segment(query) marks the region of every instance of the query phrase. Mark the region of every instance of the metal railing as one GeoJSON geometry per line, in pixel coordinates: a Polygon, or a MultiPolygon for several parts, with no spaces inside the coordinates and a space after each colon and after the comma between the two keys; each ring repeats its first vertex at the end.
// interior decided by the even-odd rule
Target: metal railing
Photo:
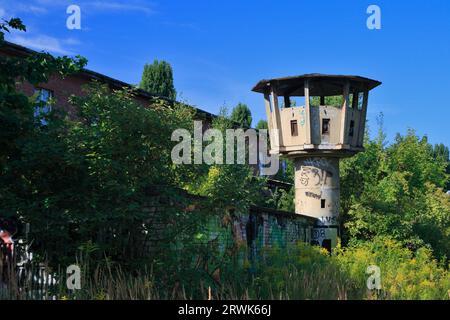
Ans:
{"type": "Polygon", "coordinates": [[[44,300],[53,299],[52,293],[57,284],[57,280],[49,271],[46,265],[33,260],[32,254],[29,250],[29,245],[20,241],[12,245],[0,243],[0,299],[31,299],[44,300]]]}

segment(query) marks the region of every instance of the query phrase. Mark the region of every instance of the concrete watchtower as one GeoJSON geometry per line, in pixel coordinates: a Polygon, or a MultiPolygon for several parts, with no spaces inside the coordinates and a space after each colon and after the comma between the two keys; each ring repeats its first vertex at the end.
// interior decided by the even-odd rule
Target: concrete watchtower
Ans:
{"type": "Polygon", "coordinates": [[[363,150],[363,143],[369,91],[382,83],[378,81],[358,76],[307,74],[300,76],[261,80],[252,90],[264,94],[271,144],[270,153],[292,158],[295,164],[295,213],[318,218],[312,236],[313,242],[330,249],[336,245],[338,230],[339,198],[339,159],[351,156],[363,150]],[[292,97],[304,97],[304,106],[293,106],[292,97]]]}

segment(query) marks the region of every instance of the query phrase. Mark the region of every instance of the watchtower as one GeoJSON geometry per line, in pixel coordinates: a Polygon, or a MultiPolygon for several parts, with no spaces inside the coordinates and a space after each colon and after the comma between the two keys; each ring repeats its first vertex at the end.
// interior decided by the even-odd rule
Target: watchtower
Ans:
{"type": "Polygon", "coordinates": [[[339,159],[351,156],[363,150],[363,146],[369,91],[381,84],[379,81],[357,76],[314,74],[307,74],[299,76],[261,80],[252,90],[264,94],[265,105],[271,142],[270,153],[293,159],[295,164],[295,209],[296,213],[317,218],[317,222],[312,235],[313,242],[330,249],[336,245],[338,230],[339,200],[339,159]],[[304,100],[304,105],[296,105],[294,98],[304,100]]]}

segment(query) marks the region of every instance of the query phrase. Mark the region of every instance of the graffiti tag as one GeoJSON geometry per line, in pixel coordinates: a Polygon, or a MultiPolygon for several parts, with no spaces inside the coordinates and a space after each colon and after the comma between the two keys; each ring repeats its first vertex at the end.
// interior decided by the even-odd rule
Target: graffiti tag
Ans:
{"type": "Polygon", "coordinates": [[[322,197],[322,193],[318,194],[316,194],[312,192],[305,192],[305,194],[308,198],[309,197],[317,199],[321,199],[322,197]]]}
{"type": "Polygon", "coordinates": [[[326,185],[328,177],[332,178],[333,174],[332,172],[326,170],[313,167],[306,166],[302,166],[300,173],[300,183],[305,186],[308,186],[311,179],[311,185],[316,186],[320,186],[326,185]]]}

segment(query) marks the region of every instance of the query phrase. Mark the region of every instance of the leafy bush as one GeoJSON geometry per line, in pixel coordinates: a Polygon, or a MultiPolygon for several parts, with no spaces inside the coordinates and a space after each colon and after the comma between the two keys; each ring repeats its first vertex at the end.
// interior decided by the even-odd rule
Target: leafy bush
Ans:
{"type": "MultiPolygon", "coordinates": [[[[145,244],[148,239],[165,239],[160,241],[166,248],[175,243],[189,240],[203,221],[201,210],[186,210],[194,202],[178,189],[179,180],[184,178],[187,170],[196,170],[196,167],[182,168],[173,166],[170,155],[174,142],[169,142],[173,129],[192,126],[192,109],[181,105],[169,106],[159,101],[151,101],[148,108],[133,100],[133,93],[126,90],[112,92],[104,85],[94,84],[87,89],[87,95],[83,97],[74,97],[72,101],[78,113],[76,118],[71,120],[56,112],[49,116],[48,124],[45,128],[37,127],[17,145],[17,157],[8,160],[8,171],[2,178],[0,186],[4,191],[1,211],[12,212],[24,223],[31,223],[30,238],[34,240],[33,251],[53,266],[68,264],[82,250],[99,259],[106,257],[124,265],[141,264],[148,248],[145,244]],[[6,183],[9,176],[19,176],[18,182],[11,184],[6,183]],[[163,208],[164,213],[155,217],[155,208],[163,208]]],[[[162,249],[156,252],[163,253],[162,249]]]]}
{"type": "Polygon", "coordinates": [[[299,242],[286,248],[270,248],[266,249],[261,260],[257,263],[255,275],[248,289],[251,298],[274,299],[337,299],[358,298],[358,289],[346,275],[340,271],[339,267],[334,260],[330,258],[328,253],[325,249],[299,242]]]}
{"type": "Polygon", "coordinates": [[[450,275],[448,271],[448,266],[443,262],[440,263],[434,259],[431,250],[425,248],[421,248],[414,252],[402,246],[401,243],[389,238],[378,237],[369,242],[357,242],[348,247],[337,252],[335,257],[341,269],[352,279],[361,286],[365,285],[368,275],[366,272],[367,267],[374,264],[380,268],[381,282],[381,290],[369,296],[387,299],[449,299],[448,292],[450,285],[450,275]]]}
{"type": "Polygon", "coordinates": [[[446,170],[450,162],[442,156],[435,157],[432,146],[428,142],[426,137],[418,138],[412,129],[404,136],[398,135],[394,143],[386,147],[383,132],[380,128],[379,138],[365,143],[365,151],[345,160],[341,161],[341,218],[344,232],[343,239],[345,244],[351,239],[368,240],[372,239],[377,235],[389,236],[401,242],[410,249],[415,250],[425,246],[432,249],[436,257],[450,257],[450,199],[443,189],[450,180],[446,170]]]}

